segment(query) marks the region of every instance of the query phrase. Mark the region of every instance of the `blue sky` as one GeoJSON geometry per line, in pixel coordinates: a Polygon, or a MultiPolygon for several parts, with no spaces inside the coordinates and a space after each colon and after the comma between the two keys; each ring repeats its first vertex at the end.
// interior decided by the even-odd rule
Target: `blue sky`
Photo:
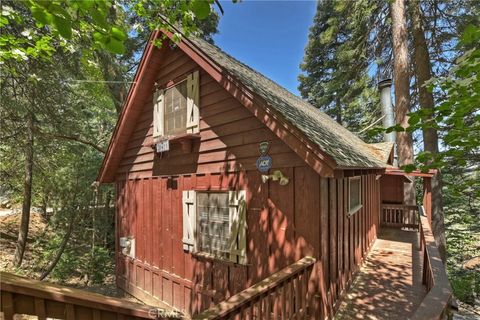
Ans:
{"type": "Polygon", "coordinates": [[[221,1],[225,13],[220,19],[219,32],[214,38],[215,44],[234,57],[267,76],[292,92],[298,95],[298,82],[297,77],[300,72],[299,65],[303,58],[305,48],[308,38],[308,32],[313,20],[316,9],[316,1],[260,1],[248,0],[234,4],[230,1],[221,1]]]}

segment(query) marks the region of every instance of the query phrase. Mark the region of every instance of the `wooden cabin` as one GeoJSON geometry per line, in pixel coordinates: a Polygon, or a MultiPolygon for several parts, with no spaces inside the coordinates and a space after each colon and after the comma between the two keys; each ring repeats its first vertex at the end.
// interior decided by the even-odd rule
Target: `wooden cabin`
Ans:
{"type": "Polygon", "coordinates": [[[369,145],[317,109],[264,76],[201,39],[190,38],[174,44],[167,36],[160,48],[151,45],[153,40],[162,39],[161,31],[153,32],[145,51],[101,168],[98,179],[99,183],[114,183],[116,188],[116,264],[117,286],[150,305],[169,305],[193,317],[221,303],[236,303],[243,310],[249,306],[231,297],[242,291],[244,299],[272,289],[282,281],[283,294],[267,300],[258,310],[273,310],[287,308],[282,314],[299,312],[312,318],[323,319],[333,316],[354,275],[377,236],[381,211],[381,178],[392,159],[391,145],[369,145]]]}

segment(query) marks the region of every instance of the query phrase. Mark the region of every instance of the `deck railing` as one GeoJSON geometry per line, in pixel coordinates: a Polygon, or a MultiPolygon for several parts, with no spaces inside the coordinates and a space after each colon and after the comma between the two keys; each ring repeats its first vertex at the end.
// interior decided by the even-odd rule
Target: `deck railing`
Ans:
{"type": "Polygon", "coordinates": [[[392,204],[382,204],[381,226],[399,228],[404,228],[419,229],[418,207],[414,205],[392,204]]]}
{"type": "Polygon", "coordinates": [[[193,319],[291,319],[304,319],[307,317],[308,293],[308,283],[313,266],[316,260],[311,257],[305,257],[300,260],[263,280],[256,284],[205,311],[193,317],[193,319]]]}
{"type": "Polygon", "coordinates": [[[420,223],[420,250],[423,251],[423,273],[422,280],[427,290],[427,294],[411,319],[417,320],[443,319],[448,310],[452,294],[452,290],[447,276],[445,267],[441,259],[430,225],[426,216],[419,215],[420,223]]]}
{"type": "Polygon", "coordinates": [[[174,313],[166,310],[158,309],[126,300],[117,298],[110,297],[73,288],[60,286],[36,280],[29,279],[17,276],[10,273],[0,272],[1,298],[1,311],[3,312],[5,320],[9,320],[14,319],[14,315],[30,315],[37,316],[38,319],[45,319],[49,318],[73,320],[76,319],[88,320],[93,319],[152,319],[158,316],[162,316],[164,310],[166,318],[174,313]]]}

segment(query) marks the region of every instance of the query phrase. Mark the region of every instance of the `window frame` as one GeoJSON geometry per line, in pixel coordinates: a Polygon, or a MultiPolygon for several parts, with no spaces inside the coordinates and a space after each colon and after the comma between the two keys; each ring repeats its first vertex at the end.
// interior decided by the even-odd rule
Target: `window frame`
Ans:
{"type": "Polygon", "coordinates": [[[173,89],[178,86],[182,84],[185,84],[186,88],[185,89],[185,118],[187,118],[188,114],[188,110],[187,106],[188,100],[188,82],[187,84],[188,77],[186,76],[181,78],[181,79],[168,84],[163,90],[164,100],[164,104],[162,110],[163,130],[163,134],[162,138],[166,139],[170,139],[175,137],[180,136],[187,134],[188,130],[188,128],[186,124],[186,119],[184,124],[185,128],[184,132],[180,133],[173,134],[166,134],[167,129],[166,122],[166,114],[165,110],[167,107],[167,95],[167,91],[173,89]]]}
{"type": "Polygon", "coordinates": [[[227,245],[232,233],[231,226],[232,224],[230,212],[230,206],[229,202],[230,190],[195,190],[196,204],[196,232],[194,240],[196,249],[194,254],[198,256],[206,257],[223,261],[229,261],[230,257],[230,252],[228,252],[224,255],[220,255],[214,252],[209,251],[205,251],[201,249],[201,230],[199,222],[200,222],[200,216],[199,212],[200,204],[197,197],[201,194],[223,194],[227,196],[226,209],[229,217],[228,224],[227,245]]]}
{"type": "Polygon", "coordinates": [[[353,177],[349,177],[348,180],[348,209],[347,216],[351,216],[357,212],[363,207],[362,194],[362,189],[361,176],[355,176],[353,177]],[[353,208],[351,208],[351,190],[352,190],[351,186],[351,182],[355,180],[360,182],[359,183],[358,194],[359,204],[357,205],[353,208]]]}
{"type": "Polygon", "coordinates": [[[194,69],[192,72],[183,74],[160,85],[155,84],[153,95],[153,144],[166,140],[177,140],[181,141],[199,138],[200,128],[200,71],[194,69]],[[172,134],[166,134],[166,119],[165,115],[166,103],[166,92],[185,83],[186,85],[185,99],[186,107],[185,125],[181,125],[186,129],[172,134]]]}

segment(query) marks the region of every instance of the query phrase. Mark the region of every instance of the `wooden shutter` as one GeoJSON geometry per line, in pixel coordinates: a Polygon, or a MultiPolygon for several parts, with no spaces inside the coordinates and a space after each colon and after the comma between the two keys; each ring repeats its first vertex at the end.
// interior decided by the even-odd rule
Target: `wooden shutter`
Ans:
{"type": "Polygon", "coordinates": [[[182,195],[183,209],[183,248],[185,251],[192,252],[196,251],[196,243],[195,239],[196,231],[196,192],[192,190],[184,190],[182,195]]]}
{"type": "Polygon", "coordinates": [[[154,98],[153,102],[154,104],[154,108],[153,113],[154,111],[153,120],[153,135],[154,141],[156,137],[157,138],[164,136],[164,101],[165,99],[164,94],[164,90],[157,90],[154,94],[154,98]]]}
{"type": "Polygon", "coordinates": [[[196,71],[188,75],[187,80],[187,119],[186,121],[187,133],[199,133],[199,73],[200,72],[196,71]]]}
{"type": "Polygon", "coordinates": [[[245,189],[240,191],[229,191],[229,208],[231,232],[229,244],[230,254],[230,261],[241,263],[246,263],[246,233],[247,229],[246,216],[246,193],[245,189]]]}

